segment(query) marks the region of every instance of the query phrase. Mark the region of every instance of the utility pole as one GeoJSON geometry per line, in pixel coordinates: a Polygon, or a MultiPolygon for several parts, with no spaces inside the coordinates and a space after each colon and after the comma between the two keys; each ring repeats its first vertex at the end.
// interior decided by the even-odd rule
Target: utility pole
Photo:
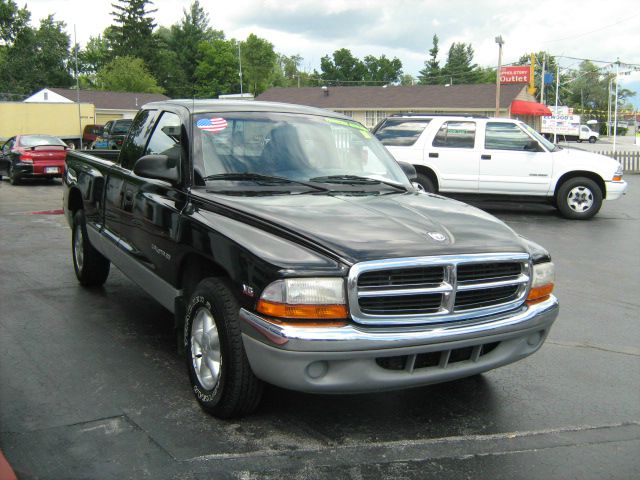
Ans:
{"type": "Polygon", "coordinates": [[[242,98],[243,95],[243,79],[242,72],[241,51],[241,43],[242,42],[238,41],[238,46],[239,66],[240,87],[240,92],[242,98]]]}
{"type": "Polygon", "coordinates": [[[543,57],[542,70],[541,79],[540,104],[544,104],[544,95],[545,79],[546,59],[546,53],[543,57]]]}
{"type": "Polygon", "coordinates": [[[501,84],[500,80],[501,74],[502,50],[504,42],[500,34],[499,36],[495,37],[495,41],[499,46],[499,53],[497,74],[496,83],[496,99],[495,116],[499,118],[500,110],[500,88],[501,84]]]}
{"type": "Polygon", "coordinates": [[[611,92],[613,78],[610,78],[608,84],[608,105],[607,126],[607,136],[610,137],[611,135],[611,128],[610,130],[611,122],[611,98],[612,90],[611,92]]]}
{"type": "Polygon", "coordinates": [[[619,70],[620,62],[618,57],[616,64],[615,88],[614,103],[615,101],[614,112],[614,125],[613,142],[613,146],[612,150],[615,156],[616,149],[617,129],[618,102],[618,82],[619,70]]]}
{"type": "MultiPolygon", "coordinates": [[[[558,116],[558,108],[559,86],[559,66],[557,63],[556,68],[556,82],[555,103],[555,108],[554,115],[558,116]]],[[[557,119],[555,123],[554,121],[554,144],[557,143],[557,123],[558,125],[557,119]]]]}
{"type": "Polygon", "coordinates": [[[78,113],[79,123],[80,141],[79,145],[81,150],[83,146],[82,144],[83,138],[82,120],[81,111],[79,83],[78,70],[78,48],[76,32],[76,26],[74,23],[74,39],[75,49],[74,47],[75,53],[75,67],[76,85],[77,95],[78,113]]]}

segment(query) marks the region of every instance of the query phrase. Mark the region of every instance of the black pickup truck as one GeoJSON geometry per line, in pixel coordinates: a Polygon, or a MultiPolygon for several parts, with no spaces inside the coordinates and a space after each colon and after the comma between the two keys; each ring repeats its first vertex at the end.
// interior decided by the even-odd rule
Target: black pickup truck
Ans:
{"type": "Polygon", "coordinates": [[[117,160],[71,151],[66,158],[63,207],[72,230],[72,258],[79,283],[91,288],[105,283],[112,263],[174,314],[194,394],[204,409],[221,418],[248,414],[258,406],[264,382],[299,391],[323,393],[357,393],[415,387],[470,376],[522,359],[541,347],[559,311],[553,294],[554,268],[547,250],[521,237],[495,217],[465,204],[418,190],[413,167],[396,162],[366,128],[347,117],[319,109],[263,102],[201,101],[175,100],[145,105],[134,120],[117,160]]]}

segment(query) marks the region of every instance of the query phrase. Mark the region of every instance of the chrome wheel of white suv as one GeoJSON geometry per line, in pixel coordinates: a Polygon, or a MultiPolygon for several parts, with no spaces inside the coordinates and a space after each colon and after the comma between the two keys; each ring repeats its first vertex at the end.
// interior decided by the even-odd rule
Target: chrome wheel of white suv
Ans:
{"type": "Polygon", "coordinates": [[[557,207],[562,215],[567,218],[574,219],[588,219],[594,216],[601,208],[603,195],[602,191],[595,181],[584,177],[575,177],[567,180],[557,189],[556,198],[557,207]]]}

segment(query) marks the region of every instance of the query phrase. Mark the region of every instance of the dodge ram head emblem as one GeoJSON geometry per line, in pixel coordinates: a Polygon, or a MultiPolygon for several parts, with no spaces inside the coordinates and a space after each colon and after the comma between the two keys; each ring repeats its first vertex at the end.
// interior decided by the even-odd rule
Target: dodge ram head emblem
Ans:
{"type": "Polygon", "coordinates": [[[447,237],[443,234],[439,232],[427,232],[427,233],[432,239],[436,241],[441,242],[445,241],[447,237]]]}

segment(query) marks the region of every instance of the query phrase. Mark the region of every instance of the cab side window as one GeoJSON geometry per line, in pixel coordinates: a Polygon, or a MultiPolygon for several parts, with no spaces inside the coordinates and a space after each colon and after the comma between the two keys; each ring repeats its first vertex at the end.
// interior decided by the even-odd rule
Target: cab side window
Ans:
{"type": "Polygon", "coordinates": [[[142,110],[136,116],[132,123],[127,137],[122,147],[120,154],[120,162],[122,167],[132,170],[135,163],[138,159],[144,155],[145,146],[157,112],[154,110],[142,110]]]}
{"type": "Polygon", "coordinates": [[[12,138],[6,142],[3,146],[2,149],[2,153],[5,154],[9,154],[12,149],[15,143],[15,138],[12,138]]]}
{"type": "Polygon", "coordinates": [[[376,130],[375,135],[384,145],[391,146],[409,146],[414,145],[430,121],[430,119],[413,119],[409,120],[403,119],[386,119],[382,125],[376,130]]]}
{"type": "Polygon", "coordinates": [[[181,152],[181,122],[179,116],[170,112],[163,112],[157,123],[148,143],[145,151],[145,155],[154,154],[168,155],[169,159],[179,163],[181,152]]]}
{"type": "Polygon", "coordinates": [[[435,147],[454,148],[474,148],[475,140],[476,126],[475,122],[457,121],[446,121],[441,127],[434,138],[432,145],[435,147]]]}
{"type": "Polygon", "coordinates": [[[485,145],[486,149],[509,150],[526,151],[532,140],[526,133],[519,128],[516,124],[503,122],[487,122],[486,126],[485,145]]]}

